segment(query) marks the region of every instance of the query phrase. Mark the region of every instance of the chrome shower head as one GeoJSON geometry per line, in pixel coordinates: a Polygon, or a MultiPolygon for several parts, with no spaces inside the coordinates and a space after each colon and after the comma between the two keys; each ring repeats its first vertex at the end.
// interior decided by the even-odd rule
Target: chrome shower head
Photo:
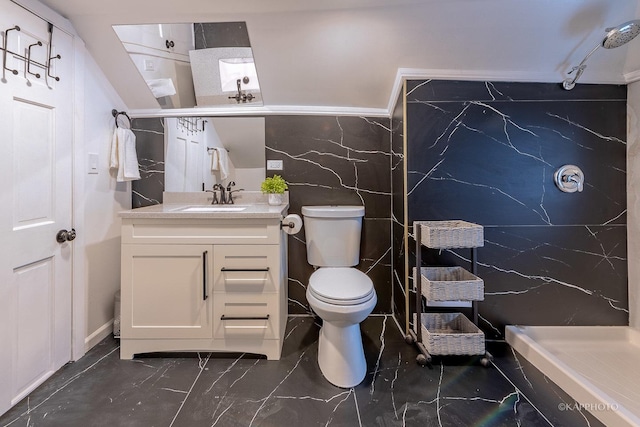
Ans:
{"type": "Polygon", "coordinates": [[[619,47],[629,42],[640,34],[640,20],[633,20],[624,23],[616,27],[606,29],[607,33],[602,43],[603,48],[611,49],[619,47]]]}
{"type": "Polygon", "coordinates": [[[640,20],[631,20],[616,27],[608,28],[604,31],[608,32],[602,42],[595,46],[580,63],[579,65],[572,68],[568,73],[570,75],[575,72],[575,76],[572,78],[568,78],[563,81],[562,85],[564,89],[569,90],[573,89],[577,81],[584,71],[586,67],[586,60],[601,46],[607,49],[611,49],[619,47],[633,40],[640,32],[640,20]]]}

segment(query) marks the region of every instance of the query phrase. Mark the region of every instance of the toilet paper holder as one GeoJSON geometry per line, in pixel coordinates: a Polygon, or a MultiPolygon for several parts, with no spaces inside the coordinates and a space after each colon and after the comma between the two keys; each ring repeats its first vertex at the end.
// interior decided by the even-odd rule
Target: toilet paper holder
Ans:
{"type": "Polygon", "coordinates": [[[296,214],[289,214],[282,219],[280,223],[280,229],[286,233],[291,235],[292,234],[296,234],[302,229],[303,222],[300,216],[296,214]]]}

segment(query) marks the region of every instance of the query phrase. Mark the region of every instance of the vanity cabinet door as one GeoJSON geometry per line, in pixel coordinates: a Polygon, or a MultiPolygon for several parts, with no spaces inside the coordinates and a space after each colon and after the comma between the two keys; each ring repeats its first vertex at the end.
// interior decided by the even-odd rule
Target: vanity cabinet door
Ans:
{"type": "Polygon", "coordinates": [[[210,273],[213,265],[213,247],[208,245],[122,245],[122,338],[210,338],[212,334],[212,302],[210,273]]]}

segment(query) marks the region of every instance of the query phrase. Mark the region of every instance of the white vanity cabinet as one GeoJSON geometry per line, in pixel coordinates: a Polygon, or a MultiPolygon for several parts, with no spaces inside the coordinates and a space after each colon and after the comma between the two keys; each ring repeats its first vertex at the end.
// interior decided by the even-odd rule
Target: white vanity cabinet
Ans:
{"type": "Polygon", "coordinates": [[[280,227],[281,218],[207,218],[194,215],[183,217],[177,216],[164,218],[124,217],[122,225],[121,326],[121,358],[130,360],[135,354],[159,351],[217,351],[265,354],[270,361],[280,358],[287,316],[287,281],[286,238],[280,227]]]}

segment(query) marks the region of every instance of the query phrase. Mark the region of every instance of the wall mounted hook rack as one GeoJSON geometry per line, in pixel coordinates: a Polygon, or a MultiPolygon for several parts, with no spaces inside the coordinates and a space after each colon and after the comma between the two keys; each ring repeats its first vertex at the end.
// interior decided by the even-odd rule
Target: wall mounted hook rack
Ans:
{"type": "Polygon", "coordinates": [[[19,75],[19,70],[7,66],[7,58],[9,54],[14,58],[24,61],[26,65],[26,73],[40,79],[42,74],[32,71],[32,66],[39,67],[46,71],[48,77],[60,82],[60,77],[51,75],[51,68],[52,60],[61,59],[61,55],[52,55],[53,24],[48,23],[49,39],[47,49],[48,54],[46,63],[42,63],[32,59],[32,49],[36,46],[40,47],[44,45],[41,40],[27,46],[25,54],[23,54],[9,50],[10,31],[20,32],[21,28],[17,25],[4,31],[4,38],[2,46],[0,49],[2,52],[3,70],[8,71],[14,75],[19,75]]]}

